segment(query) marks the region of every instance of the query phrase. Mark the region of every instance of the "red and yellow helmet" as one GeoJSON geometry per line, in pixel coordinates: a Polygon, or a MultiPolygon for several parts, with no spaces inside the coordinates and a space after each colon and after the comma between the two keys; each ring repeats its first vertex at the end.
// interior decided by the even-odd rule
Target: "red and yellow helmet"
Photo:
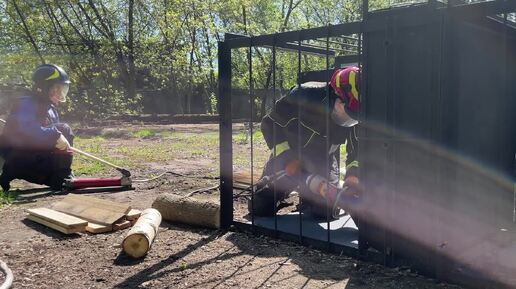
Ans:
{"type": "Polygon", "coordinates": [[[345,105],[346,112],[348,112],[354,119],[359,109],[359,95],[360,73],[360,69],[356,66],[350,66],[345,68],[336,70],[331,78],[330,85],[334,90],[337,96],[342,100],[345,105]]]}

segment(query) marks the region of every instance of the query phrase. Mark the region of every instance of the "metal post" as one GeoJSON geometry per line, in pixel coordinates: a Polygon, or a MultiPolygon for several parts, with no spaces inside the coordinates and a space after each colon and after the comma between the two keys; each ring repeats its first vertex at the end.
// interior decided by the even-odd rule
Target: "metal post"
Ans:
{"type": "MultiPolygon", "coordinates": [[[[396,186],[397,182],[396,175],[396,151],[398,144],[396,144],[397,139],[396,116],[396,81],[397,47],[398,43],[397,34],[397,20],[394,15],[389,21],[389,27],[386,33],[387,37],[386,41],[390,44],[387,47],[387,54],[389,58],[388,62],[390,70],[385,74],[391,76],[387,86],[388,91],[386,95],[387,99],[385,100],[387,103],[386,124],[390,126],[391,134],[388,138],[388,146],[386,152],[385,150],[387,164],[384,168],[390,167],[386,182],[388,184],[387,188],[387,213],[390,219],[394,219],[392,216],[397,213],[393,209],[393,203],[395,203],[396,195],[396,186]]],[[[395,238],[392,234],[394,224],[388,224],[384,230],[385,236],[384,252],[385,256],[385,264],[388,265],[393,261],[393,256],[396,252],[393,251],[392,244],[395,238]]]]}
{"type": "Polygon", "coordinates": [[[250,166],[251,172],[250,171],[251,179],[251,204],[252,208],[251,215],[251,221],[253,226],[255,225],[254,206],[254,157],[253,132],[254,107],[253,84],[252,56],[252,47],[253,49],[252,41],[252,37],[249,44],[248,57],[248,61],[249,83],[249,91],[250,113],[249,125],[250,141],[250,162],[251,168],[250,166]]]}
{"type": "Polygon", "coordinates": [[[369,0],[362,0],[362,19],[363,21],[367,19],[369,11],[368,9],[369,7],[369,0]]]}
{"type": "MultiPolygon", "coordinates": [[[[327,241],[328,251],[331,247],[330,220],[330,214],[333,215],[333,205],[327,202],[326,211],[327,236],[327,241]]],[[[327,27],[328,31],[326,38],[326,81],[329,81],[331,77],[329,71],[330,66],[329,59],[329,48],[330,28],[329,24],[327,27]]],[[[329,148],[330,146],[330,134],[329,123],[330,125],[329,113],[325,113],[325,121],[326,147],[329,148]]],[[[330,106],[331,101],[330,100],[330,94],[329,85],[326,85],[326,97],[328,104],[327,111],[329,112],[333,110],[330,106]]],[[[329,180],[329,169],[330,163],[329,165],[330,160],[327,155],[326,164],[326,179],[329,180]]],[[[338,166],[338,178],[340,181],[340,166],[338,166]]],[[[326,186],[326,191],[329,191],[329,184],[327,181],[326,186]]]]}
{"type": "MultiPolygon", "coordinates": [[[[358,44],[358,63],[361,75],[360,80],[360,88],[359,92],[360,106],[358,114],[359,123],[363,123],[365,120],[366,102],[367,94],[367,84],[366,80],[367,70],[367,57],[366,32],[368,8],[368,0],[363,0],[362,5],[362,20],[359,33],[358,44]]],[[[369,244],[367,240],[364,236],[367,229],[364,223],[358,219],[355,220],[358,230],[358,244],[359,254],[365,255],[369,247],[369,244]]],[[[358,150],[357,157],[358,162],[361,163],[360,148],[360,140],[356,149],[358,150]]],[[[359,178],[361,177],[363,168],[359,166],[359,178]]],[[[359,126],[359,133],[357,137],[360,139],[361,135],[361,130],[359,126]]],[[[367,184],[365,184],[365,192],[367,192],[367,184]]],[[[358,124],[361,126],[364,124],[358,124]]]]}
{"type": "MultiPolygon", "coordinates": [[[[298,33],[299,38],[298,43],[298,64],[297,83],[300,87],[301,83],[300,77],[301,73],[301,44],[302,46],[301,37],[301,32],[298,33]]],[[[303,214],[301,209],[302,207],[302,200],[300,195],[299,198],[299,239],[300,243],[303,243],[303,230],[302,221],[303,223],[302,214],[303,214]]],[[[301,120],[300,107],[298,107],[297,115],[299,123],[298,126],[298,136],[301,135],[301,120]]],[[[298,159],[301,162],[302,157],[300,144],[298,143],[297,153],[298,159]]]]}
{"type": "MultiPolygon", "coordinates": [[[[272,73],[273,93],[273,109],[274,109],[276,102],[276,39],[275,37],[273,41],[272,52],[272,73]]],[[[274,234],[277,235],[278,231],[278,222],[277,213],[275,209],[274,212],[274,234]]],[[[276,182],[273,182],[273,184],[274,204],[277,204],[277,197],[276,182]]],[[[273,140],[277,139],[276,138],[276,126],[273,126],[273,140]]],[[[273,151],[273,156],[276,156],[276,146],[274,146],[273,151]]],[[[277,170],[278,172],[277,168],[274,168],[275,173],[277,170]]],[[[274,166],[276,166],[275,162],[274,161],[274,166]]]]}
{"type": "MultiPolygon", "coordinates": [[[[508,61],[508,14],[504,12],[503,17],[503,48],[502,55],[503,59],[502,63],[504,63],[503,80],[503,94],[505,99],[509,99],[508,90],[509,92],[507,79],[508,69],[507,65],[508,61]]],[[[513,185],[513,202],[512,223],[516,222],[516,182],[513,185]]],[[[516,153],[515,153],[514,171],[516,177],[516,153]]]]}
{"type": "MultiPolygon", "coordinates": [[[[435,118],[434,138],[436,143],[442,143],[443,111],[441,108],[443,107],[443,90],[444,72],[444,56],[445,28],[446,20],[444,12],[436,10],[436,21],[438,21],[438,25],[431,25],[430,29],[435,29],[434,36],[435,34],[436,52],[437,55],[435,60],[437,66],[435,70],[436,74],[436,87],[437,97],[434,104],[435,118]]],[[[436,175],[436,181],[438,189],[436,192],[438,202],[443,202],[446,189],[446,175],[448,172],[447,165],[444,161],[440,150],[436,149],[435,153],[438,160],[438,172],[436,175]]],[[[443,261],[442,256],[437,255],[434,266],[435,275],[437,279],[444,274],[442,269],[443,261]]],[[[440,215],[436,216],[439,229],[444,221],[440,215]]],[[[442,238],[442,232],[440,231],[436,234],[438,240],[442,238]]]]}
{"type": "Polygon", "coordinates": [[[226,229],[233,223],[233,179],[232,156],[232,123],[231,100],[231,49],[227,46],[225,42],[218,42],[218,57],[219,75],[218,79],[219,85],[218,105],[220,117],[219,131],[220,143],[219,149],[220,153],[220,202],[221,206],[220,219],[220,224],[221,228],[226,229]]]}

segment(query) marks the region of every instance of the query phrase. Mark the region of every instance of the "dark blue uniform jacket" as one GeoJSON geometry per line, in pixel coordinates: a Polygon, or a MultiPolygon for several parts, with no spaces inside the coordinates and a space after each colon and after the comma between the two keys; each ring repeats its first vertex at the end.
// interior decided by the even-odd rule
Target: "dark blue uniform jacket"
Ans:
{"type": "Polygon", "coordinates": [[[46,150],[53,150],[60,133],[56,126],[60,122],[58,113],[53,105],[47,100],[34,96],[26,96],[18,99],[11,110],[10,114],[7,119],[7,123],[4,128],[1,139],[1,144],[4,150],[15,149],[46,150]]]}

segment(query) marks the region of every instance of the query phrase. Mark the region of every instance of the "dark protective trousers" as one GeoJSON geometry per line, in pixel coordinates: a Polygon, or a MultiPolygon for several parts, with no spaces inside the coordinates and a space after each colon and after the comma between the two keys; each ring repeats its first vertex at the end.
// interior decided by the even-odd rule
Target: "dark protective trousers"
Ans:
{"type": "Polygon", "coordinates": [[[331,218],[332,214],[331,210],[333,204],[328,204],[326,199],[321,196],[310,191],[306,184],[306,180],[310,174],[318,174],[322,176],[326,175],[325,171],[329,168],[329,182],[334,185],[338,186],[339,174],[337,160],[333,157],[330,162],[323,167],[307,159],[301,161],[301,170],[296,176],[284,176],[278,179],[274,178],[285,169],[287,163],[290,158],[288,153],[286,152],[276,157],[271,157],[265,166],[261,180],[256,186],[256,192],[253,197],[248,203],[248,210],[257,216],[273,216],[281,206],[285,199],[289,196],[292,191],[298,191],[300,198],[300,210],[304,212],[309,213],[318,218],[326,219],[327,214],[331,218]]]}
{"type": "MultiPolygon", "coordinates": [[[[55,149],[51,150],[36,150],[8,148],[4,156],[5,161],[2,170],[2,174],[0,177],[0,184],[5,192],[9,190],[11,181],[15,179],[22,179],[32,183],[50,186],[53,190],[61,190],[64,179],[71,176],[71,167],[73,156],[71,152],[63,151],[55,149]]],[[[73,146],[74,135],[70,127],[67,124],[61,123],[56,125],[58,129],[69,142],[73,146]]]]}

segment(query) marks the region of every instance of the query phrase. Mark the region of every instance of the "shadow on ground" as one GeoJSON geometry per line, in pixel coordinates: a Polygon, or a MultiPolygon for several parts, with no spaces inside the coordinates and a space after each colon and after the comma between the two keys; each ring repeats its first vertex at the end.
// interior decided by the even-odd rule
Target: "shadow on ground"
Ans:
{"type": "Polygon", "coordinates": [[[37,223],[28,219],[23,219],[21,222],[28,227],[56,240],[63,240],[76,239],[81,237],[81,235],[77,234],[72,234],[66,235],[64,234],[49,228],[43,225],[37,223]]]}
{"type": "MultiPolygon", "coordinates": [[[[171,273],[182,271],[184,269],[171,265],[178,260],[183,258],[194,251],[220,237],[222,233],[219,231],[213,231],[206,235],[195,243],[188,245],[182,250],[172,255],[158,263],[139,271],[134,275],[126,279],[113,287],[118,288],[135,288],[148,281],[157,279],[171,273]],[[170,266],[172,269],[165,269],[170,266]]],[[[145,259],[135,260],[122,253],[114,260],[114,265],[121,266],[130,266],[140,263],[145,259]]],[[[218,257],[193,264],[188,264],[188,269],[195,269],[213,261],[218,257]]],[[[174,226],[174,230],[193,230],[185,227],[178,227],[174,226]]],[[[162,223],[160,227],[165,227],[172,228],[172,226],[166,223],[162,223]]],[[[231,258],[231,256],[227,256],[226,258],[231,258]]]]}
{"type": "MultiPolygon", "coordinates": [[[[198,282],[188,283],[188,287],[205,288],[220,288],[227,281],[240,275],[250,276],[261,283],[254,288],[260,288],[271,282],[288,282],[290,278],[302,276],[307,279],[305,285],[299,288],[309,288],[308,282],[315,280],[325,280],[331,283],[336,283],[349,279],[345,288],[367,288],[364,274],[355,260],[346,257],[336,256],[327,257],[328,255],[318,251],[303,247],[293,243],[276,241],[269,238],[254,236],[249,234],[237,232],[210,231],[199,240],[189,245],[158,263],[144,269],[115,285],[114,288],[133,288],[144,287],[145,283],[152,280],[157,280],[171,274],[179,273],[185,269],[175,262],[181,259],[208,244],[225,235],[225,239],[234,245],[222,251],[215,256],[195,263],[188,263],[188,270],[196,270],[208,264],[219,263],[244,255],[250,257],[245,261],[232,267],[225,266],[226,270],[222,272],[223,277],[217,276],[202,278],[198,282]],[[300,269],[295,269],[289,276],[281,276],[281,281],[276,274],[283,266],[292,264],[298,265],[300,269]],[[248,267],[259,258],[268,258],[275,257],[270,260],[262,260],[258,266],[248,267]],[[272,268],[276,268],[270,273],[262,274],[262,269],[272,268]],[[257,277],[258,271],[262,275],[257,277]]],[[[115,259],[114,264],[118,266],[131,266],[142,262],[132,259],[122,253],[115,259]]],[[[169,227],[175,230],[198,231],[190,227],[176,227],[162,222],[162,226],[169,227]]]]}

